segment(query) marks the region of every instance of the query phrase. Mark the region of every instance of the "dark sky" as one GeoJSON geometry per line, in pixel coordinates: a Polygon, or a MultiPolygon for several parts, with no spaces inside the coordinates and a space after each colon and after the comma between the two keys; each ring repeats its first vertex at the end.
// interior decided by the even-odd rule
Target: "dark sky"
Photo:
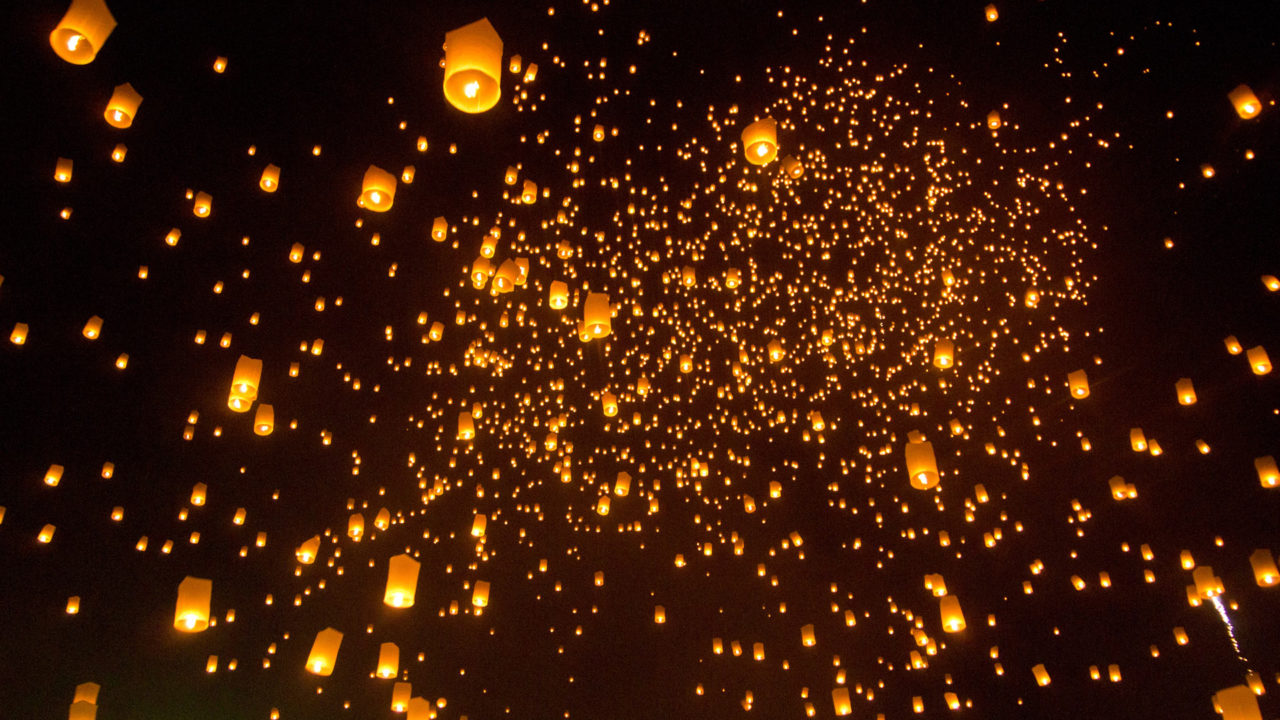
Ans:
{"type": "Polygon", "coordinates": [[[64,63],[48,44],[65,4],[38,2],[5,8],[0,331],[27,324],[27,342],[0,346],[0,717],[63,718],[79,683],[99,682],[98,718],[390,718],[391,681],[372,677],[381,642],[400,646],[399,675],[444,718],[641,718],[834,717],[832,689],[849,687],[854,717],[921,718],[1213,718],[1212,693],[1260,677],[1262,717],[1280,717],[1279,590],[1257,584],[1249,556],[1280,549],[1280,489],[1264,489],[1253,461],[1280,454],[1280,389],[1223,344],[1228,335],[1280,358],[1279,294],[1260,278],[1280,275],[1277,36],[1268,3],[1001,2],[991,23],[978,2],[700,3],[336,3],[116,3],[117,28],[90,65],[64,63]],[[503,69],[499,105],[471,116],[445,102],[440,63],[445,33],[484,16],[537,78],[503,69]],[[264,361],[258,401],[275,407],[275,431],[263,438],[225,399],[240,354],[264,361]],[[778,120],[779,154],[802,162],[802,178],[743,162],[741,128],[766,115],[778,120]],[[527,282],[506,295],[473,286],[468,275],[492,227],[501,231],[493,261],[528,260],[527,282]],[[212,579],[212,628],[192,635],[172,629],[177,586],[187,576],[212,579]],[[355,205],[368,166],[416,170],[384,214],[355,205]],[[382,604],[388,558],[402,552],[422,562],[413,608],[382,604]],[[903,455],[912,430],[931,441],[942,480],[936,490],[911,489],[903,455]],[[1189,606],[1183,551],[1222,580],[1225,620],[1210,600],[1189,606]],[[588,292],[607,292],[615,308],[610,336],[583,342],[577,330],[588,292]],[[303,667],[313,639],[326,626],[345,633],[333,675],[320,679],[303,667]],[[966,630],[946,633],[923,575],[940,572],[965,611],[966,630]],[[120,131],[102,119],[113,86],[128,82],[145,98],[131,127],[120,131]],[[1246,82],[1265,106],[1258,118],[1240,119],[1226,95],[1246,82]],[[315,564],[299,565],[293,551],[314,534],[324,538],[315,564]],[[1069,398],[1066,374],[1086,369],[1090,397],[1069,398]],[[457,415],[475,408],[476,440],[457,440],[457,415]],[[934,346],[952,339],[956,366],[934,368],[934,346]],[[1163,453],[1132,451],[1130,429],[1141,428],[1163,453]],[[471,585],[491,583],[490,607],[473,612],[471,585]],[[554,280],[569,285],[569,308],[547,307],[554,280]],[[213,197],[210,217],[196,218],[187,191],[213,197]],[[282,168],[276,193],[257,186],[268,162],[282,168]],[[1121,475],[1138,497],[1115,501],[1107,481],[1121,475]],[[1191,378],[1198,402],[1180,406],[1173,385],[1191,378]],[[74,161],[70,183],[53,180],[59,157],[74,161]],[[469,535],[476,513],[489,516],[483,543],[469,535]],[[534,204],[518,201],[525,179],[543,193],[534,204]],[[451,226],[445,243],[429,237],[436,216],[451,226]],[[355,512],[367,523],[360,542],[347,536],[355,512]],[[92,315],[104,321],[95,341],[80,332],[92,315]],[[601,412],[605,391],[618,398],[617,418],[601,412]],[[1041,663],[1053,682],[1038,688],[1030,668],[1041,663]],[[42,481],[53,464],[65,468],[56,488],[42,481]]]}

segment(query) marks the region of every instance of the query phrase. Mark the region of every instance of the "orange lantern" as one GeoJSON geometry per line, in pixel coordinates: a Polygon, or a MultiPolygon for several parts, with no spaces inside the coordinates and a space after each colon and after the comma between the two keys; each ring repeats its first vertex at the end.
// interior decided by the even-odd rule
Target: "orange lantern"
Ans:
{"type": "Polygon", "coordinates": [[[395,195],[397,183],[396,177],[390,173],[374,165],[370,165],[366,171],[363,180],[361,193],[357,200],[357,206],[376,212],[385,212],[391,208],[395,195]]]}
{"type": "Polygon", "coordinates": [[[104,116],[108,124],[116,128],[123,129],[130,127],[137,112],[139,106],[143,98],[128,82],[115,87],[104,112],[104,116]]]}
{"type": "Polygon", "coordinates": [[[179,585],[175,610],[174,627],[183,632],[200,632],[208,628],[212,586],[212,580],[187,576],[179,585]]]}
{"type": "Polygon", "coordinates": [[[316,675],[328,677],[332,673],[343,636],[343,633],[328,626],[317,633],[306,663],[307,670],[316,675]]]}
{"type": "Polygon", "coordinates": [[[1245,119],[1251,119],[1257,116],[1262,108],[1262,104],[1248,85],[1240,84],[1227,95],[1240,118],[1245,119]]]}
{"type": "Polygon", "coordinates": [[[764,165],[774,160],[778,152],[777,137],[777,122],[771,118],[765,118],[754,122],[748,125],[741,134],[745,155],[749,163],[756,165],[764,165]]]}
{"type": "Polygon", "coordinates": [[[400,554],[390,558],[388,565],[388,574],[384,596],[384,603],[389,606],[397,608],[411,607],[414,603],[416,589],[420,567],[420,563],[406,554],[400,554]]]}
{"type": "Polygon", "coordinates": [[[494,106],[501,97],[500,81],[503,45],[502,40],[486,17],[445,34],[445,47],[444,95],[449,103],[464,112],[477,113],[486,111],[494,106]]]}
{"type": "Polygon", "coordinates": [[[246,412],[256,399],[263,366],[262,360],[255,359],[242,355],[238,359],[234,371],[228,403],[229,408],[236,412],[246,412]]]}
{"type": "Polygon", "coordinates": [[[273,164],[268,164],[262,173],[259,184],[261,189],[267,192],[271,193],[275,192],[279,184],[280,168],[273,164]]]}
{"type": "Polygon", "coordinates": [[[69,8],[50,35],[50,44],[59,57],[72,64],[83,65],[92,62],[100,49],[117,25],[116,21],[103,0],[73,0],[69,8]]]}

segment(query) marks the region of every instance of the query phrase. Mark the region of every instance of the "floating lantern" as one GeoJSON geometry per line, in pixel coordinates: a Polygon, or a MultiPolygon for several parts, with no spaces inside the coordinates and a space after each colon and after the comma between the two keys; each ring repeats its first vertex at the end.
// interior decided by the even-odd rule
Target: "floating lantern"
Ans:
{"type": "Polygon", "coordinates": [[[474,585],[472,599],[472,605],[477,608],[482,608],[487,607],[489,601],[490,589],[490,583],[487,581],[477,581],[474,585]]]}
{"type": "Polygon", "coordinates": [[[397,608],[411,607],[414,603],[416,589],[420,567],[420,563],[406,554],[399,554],[390,558],[388,565],[388,574],[384,596],[384,603],[389,606],[397,608]]]}
{"type": "Polygon", "coordinates": [[[119,163],[124,161],[127,153],[127,147],[122,143],[118,143],[113,149],[111,155],[111,159],[115,162],[119,163]]]}
{"type": "Polygon", "coordinates": [[[1077,399],[1082,399],[1088,397],[1090,393],[1090,389],[1086,372],[1082,369],[1068,373],[1067,377],[1070,395],[1077,399]]]}
{"type": "Polygon", "coordinates": [[[602,394],[602,406],[603,412],[606,417],[613,417],[617,415],[618,411],[618,405],[616,397],[613,393],[606,391],[602,394]]]}
{"type": "Polygon", "coordinates": [[[766,348],[768,357],[771,362],[777,362],[781,360],[785,357],[785,351],[782,346],[781,342],[777,339],[773,339],[768,343],[766,348]]]}
{"type": "Polygon", "coordinates": [[[782,163],[782,170],[787,176],[793,179],[798,179],[804,174],[804,166],[799,159],[789,155],[783,158],[782,163]]]}
{"type": "Polygon", "coordinates": [[[553,281],[550,285],[549,292],[548,305],[553,309],[564,309],[568,304],[568,287],[566,283],[562,281],[553,281]]]}
{"type": "Polygon", "coordinates": [[[814,629],[814,625],[810,623],[802,626],[801,633],[802,645],[805,647],[813,647],[816,643],[816,638],[814,629]]]}
{"type": "Polygon", "coordinates": [[[10,340],[13,345],[21,345],[25,344],[28,334],[28,325],[24,323],[16,323],[10,335],[10,340]]]}
{"type": "Polygon", "coordinates": [[[224,73],[227,67],[227,58],[224,56],[217,56],[213,64],[213,69],[216,73],[220,74],[224,73]]]}
{"type": "Polygon", "coordinates": [[[396,177],[390,173],[374,165],[370,165],[366,171],[363,180],[361,193],[357,200],[357,206],[376,212],[385,212],[391,208],[396,190],[397,182],[396,177]]]}
{"type": "Polygon", "coordinates": [[[1250,557],[1250,564],[1254,574],[1257,585],[1261,587],[1271,587],[1280,582],[1280,573],[1270,550],[1261,548],[1254,551],[1250,557]]]}
{"type": "Polygon", "coordinates": [[[309,564],[313,563],[318,554],[321,539],[319,535],[315,535],[305,541],[296,549],[295,554],[298,561],[303,564],[309,564]]]}
{"type": "MultiPolygon", "coordinates": [[[[986,121],[987,127],[991,130],[997,130],[1003,125],[999,111],[993,110],[988,113],[986,121]]],[[[1029,302],[1027,306],[1032,306],[1029,302]]]]}
{"type": "Polygon", "coordinates": [[[609,335],[611,331],[611,317],[612,311],[608,294],[591,292],[586,299],[584,309],[584,328],[589,338],[601,338],[609,335]]]}
{"type": "Polygon", "coordinates": [[[771,118],[766,118],[752,123],[745,128],[741,135],[746,158],[749,163],[756,165],[765,165],[774,159],[778,153],[777,138],[777,122],[771,118]]]}
{"type": "Polygon", "coordinates": [[[492,108],[500,98],[500,74],[502,66],[503,42],[486,17],[445,34],[445,50],[444,94],[449,103],[460,110],[470,113],[480,113],[492,108]]]}
{"type": "Polygon", "coordinates": [[[988,22],[994,22],[998,19],[999,15],[997,7],[993,4],[987,4],[984,9],[984,13],[985,17],[988,22]]]}
{"type": "Polygon", "coordinates": [[[211,204],[212,200],[210,195],[205,192],[198,192],[195,196],[193,204],[193,214],[198,217],[205,218],[211,214],[211,204]]]}
{"type": "Polygon", "coordinates": [[[1277,462],[1273,456],[1268,455],[1261,457],[1255,459],[1254,463],[1259,479],[1260,483],[1263,487],[1270,488],[1280,487],[1280,469],[1277,468],[1277,462]]]}
{"type": "Polygon", "coordinates": [[[1148,444],[1144,433],[1141,428],[1132,428],[1130,431],[1130,439],[1131,449],[1135,452],[1143,452],[1147,450],[1148,444]]]}
{"type": "Polygon", "coordinates": [[[1241,84],[1228,93],[1228,98],[1241,119],[1251,119],[1257,116],[1262,108],[1262,104],[1248,85],[1241,84]]]}
{"type": "Polygon", "coordinates": [[[399,648],[395,643],[389,642],[385,642],[380,645],[379,654],[376,671],[377,678],[388,679],[395,677],[398,673],[399,669],[399,648]]]}
{"type": "Polygon", "coordinates": [[[208,628],[212,587],[212,580],[188,576],[179,584],[174,619],[174,628],[183,632],[200,632],[208,628]]]}
{"type": "Polygon", "coordinates": [[[354,513],[349,517],[347,534],[353,541],[358,542],[363,538],[365,527],[365,521],[362,513],[354,513]]]}
{"type": "Polygon", "coordinates": [[[431,232],[432,239],[437,242],[443,242],[447,237],[448,225],[445,217],[439,216],[434,219],[431,232]]]}
{"type": "Polygon", "coordinates": [[[96,720],[96,712],[97,708],[96,704],[84,701],[76,701],[70,706],[68,720],[96,720]]]}
{"type": "Polygon", "coordinates": [[[537,185],[531,180],[526,179],[523,183],[521,197],[522,202],[526,204],[531,204],[536,203],[538,191],[537,185]]]}
{"type": "Polygon", "coordinates": [[[391,708],[393,712],[401,713],[406,711],[412,695],[412,685],[408,682],[397,682],[393,684],[391,708]]]}
{"type": "Polygon", "coordinates": [[[60,183],[67,183],[71,180],[73,168],[73,160],[59,157],[55,165],[54,180],[60,183]]]}
{"type": "Polygon", "coordinates": [[[268,164],[261,174],[259,185],[262,190],[271,193],[275,192],[279,185],[280,168],[273,164],[268,164]]]}
{"type": "Polygon", "coordinates": [[[459,413],[458,420],[457,439],[464,441],[468,441],[474,439],[475,433],[473,419],[469,412],[464,411],[459,413]]]}
{"type": "Polygon", "coordinates": [[[658,624],[662,624],[666,622],[666,616],[665,607],[661,605],[656,605],[654,609],[654,623],[658,624]]]}
{"type": "Polygon", "coordinates": [[[487,515],[480,513],[476,513],[473,520],[473,525],[471,529],[471,534],[473,537],[480,538],[485,536],[487,521],[487,515]]]}
{"type": "Polygon", "coordinates": [[[50,35],[50,44],[59,57],[72,64],[83,65],[92,62],[100,49],[117,25],[116,21],[103,0],[73,0],[69,8],[50,35]]]}
{"type": "Polygon", "coordinates": [[[236,412],[246,412],[256,399],[263,366],[262,360],[255,359],[242,355],[237,360],[233,376],[228,403],[229,408],[236,412]]]}
{"type": "Polygon", "coordinates": [[[1192,381],[1188,378],[1181,378],[1175,382],[1175,390],[1179,404],[1186,406],[1196,404],[1197,398],[1192,381]]]}
{"type": "Polygon", "coordinates": [[[932,444],[926,441],[912,442],[906,444],[905,453],[907,470],[912,488],[920,490],[930,490],[939,483],[939,476],[932,444]]]}
{"type": "Polygon", "coordinates": [[[1263,716],[1260,710],[1255,693],[1246,685],[1237,685],[1219,691],[1212,696],[1212,702],[1215,710],[1223,716],[1223,720],[1263,720],[1263,716]]]}
{"type": "Polygon", "coordinates": [[[143,98],[128,82],[115,87],[104,112],[104,116],[108,124],[119,129],[124,129],[130,127],[137,112],[139,106],[143,98]]]}
{"type": "Polygon", "coordinates": [[[940,600],[941,621],[945,632],[952,633],[963,631],[967,625],[958,599],[955,595],[944,595],[940,600]]]}
{"type": "Polygon", "coordinates": [[[1259,376],[1268,374],[1272,368],[1269,358],[1264,348],[1260,345],[1246,350],[1246,358],[1250,365],[1254,374],[1259,376]]]}
{"type": "Polygon", "coordinates": [[[327,677],[332,673],[343,636],[343,633],[331,627],[327,627],[317,633],[308,657],[306,663],[307,670],[316,675],[327,677]]]}
{"type": "Polygon", "coordinates": [[[1044,665],[1042,664],[1038,664],[1032,667],[1033,675],[1038,685],[1042,686],[1046,686],[1050,684],[1051,678],[1044,665]]]}
{"type": "Polygon", "coordinates": [[[838,687],[832,690],[832,698],[835,715],[840,716],[846,716],[852,714],[852,708],[850,696],[848,688],[842,687],[838,687]]]}
{"type": "Polygon", "coordinates": [[[933,357],[933,365],[938,368],[943,369],[952,367],[954,360],[954,342],[948,339],[943,339],[936,342],[933,357]]]}
{"type": "Polygon", "coordinates": [[[274,425],[274,413],[273,406],[269,404],[260,404],[255,412],[254,425],[254,433],[259,436],[267,436],[272,433],[274,425]]]}

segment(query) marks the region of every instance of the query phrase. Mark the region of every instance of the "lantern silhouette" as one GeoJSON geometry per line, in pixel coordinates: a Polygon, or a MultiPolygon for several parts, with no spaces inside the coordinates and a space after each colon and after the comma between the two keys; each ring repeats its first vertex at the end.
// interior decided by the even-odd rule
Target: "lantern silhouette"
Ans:
{"type": "Polygon", "coordinates": [[[1082,399],[1088,397],[1090,393],[1090,389],[1086,373],[1083,369],[1068,373],[1067,379],[1070,393],[1075,399],[1082,399]]]}
{"type": "Polygon", "coordinates": [[[1246,351],[1246,358],[1250,365],[1254,374],[1259,376],[1268,374],[1272,368],[1268,355],[1262,346],[1258,345],[1246,351]]]}
{"type": "Polygon", "coordinates": [[[104,112],[104,116],[108,124],[119,129],[124,129],[130,127],[137,112],[139,106],[143,98],[128,82],[115,87],[104,112]]]}
{"type": "Polygon", "coordinates": [[[934,366],[941,369],[945,369],[951,367],[954,362],[954,343],[948,339],[941,339],[935,345],[933,360],[934,366]]]}
{"type": "Polygon", "coordinates": [[[399,671],[399,648],[395,643],[389,642],[384,642],[380,646],[376,672],[377,677],[387,679],[395,677],[399,671]]]}
{"type": "Polygon", "coordinates": [[[280,168],[273,164],[268,164],[261,174],[259,185],[262,190],[271,193],[275,192],[279,185],[280,168]]]}
{"type": "Polygon", "coordinates": [[[174,627],[183,632],[200,632],[208,628],[212,586],[212,580],[188,576],[179,584],[174,619],[174,627]]]}
{"type": "Polygon", "coordinates": [[[930,490],[939,483],[939,475],[932,443],[925,441],[918,442],[908,442],[905,451],[907,470],[912,488],[920,490],[930,490]]]}
{"type": "Polygon", "coordinates": [[[940,607],[941,621],[945,632],[954,633],[962,631],[966,628],[966,624],[959,600],[955,595],[946,595],[940,598],[940,607]]]}
{"type": "Polygon", "coordinates": [[[72,64],[82,65],[91,63],[117,24],[106,4],[103,0],[73,0],[69,8],[50,35],[50,44],[59,57],[72,64]]]}
{"type": "Polygon", "coordinates": [[[237,361],[233,375],[228,403],[229,408],[236,412],[246,412],[256,399],[263,366],[262,361],[241,355],[237,361]]]}
{"type": "Polygon", "coordinates": [[[1248,85],[1242,84],[1232,90],[1227,96],[1240,118],[1245,119],[1251,119],[1257,116],[1262,108],[1262,104],[1248,85]]]}
{"type": "Polygon", "coordinates": [[[406,554],[399,554],[390,558],[388,565],[388,574],[384,596],[384,603],[389,606],[399,608],[411,607],[414,603],[416,589],[420,567],[420,563],[406,554]]]}
{"type": "Polygon", "coordinates": [[[376,212],[385,212],[392,207],[398,181],[394,175],[374,165],[370,165],[366,171],[363,178],[361,193],[357,200],[357,206],[376,212]]]}
{"type": "Polygon", "coordinates": [[[778,151],[777,140],[777,122],[771,118],[767,118],[753,122],[746,127],[741,134],[745,155],[749,163],[756,165],[764,165],[775,159],[778,151]]]}
{"type": "Polygon", "coordinates": [[[482,608],[487,607],[489,601],[490,589],[490,583],[486,581],[477,581],[473,586],[472,605],[477,608],[482,608]]]}
{"type": "Polygon", "coordinates": [[[272,433],[274,426],[274,413],[273,406],[269,404],[260,404],[255,413],[253,428],[256,435],[261,436],[267,436],[272,433]]]}
{"type": "Polygon", "coordinates": [[[500,82],[503,45],[502,40],[486,17],[445,34],[445,50],[444,94],[449,103],[460,110],[470,113],[480,113],[492,108],[501,97],[500,82]]]}
{"type": "Polygon", "coordinates": [[[343,637],[343,633],[331,627],[327,627],[317,633],[306,662],[307,670],[313,674],[326,677],[332,674],[343,637]]]}
{"type": "Polygon", "coordinates": [[[1192,381],[1188,378],[1181,378],[1175,382],[1175,390],[1179,404],[1184,405],[1191,405],[1196,403],[1197,398],[1192,381]]]}
{"type": "Polygon", "coordinates": [[[585,303],[584,312],[584,324],[586,333],[593,338],[600,338],[609,335],[611,331],[611,316],[612,312],[608,293],[588,293],[585,303]]]}

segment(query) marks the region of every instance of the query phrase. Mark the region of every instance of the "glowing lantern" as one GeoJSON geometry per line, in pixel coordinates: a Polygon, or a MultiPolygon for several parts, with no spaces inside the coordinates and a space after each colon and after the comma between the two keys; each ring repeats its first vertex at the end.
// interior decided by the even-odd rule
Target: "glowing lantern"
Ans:
{"type": "MultiPolygon", "coordinates": [[[[1003,125],[999,111],[993,110],[988,113],[986,121],[988,129],[997,130],[1003,125]]],[[[1033,304],[1028,300],[1028,306],[1032,308],[1033,304]]]]}
{"type": "Polygon", "coordinates": [[[442,242],[446,239],[448,230],[448,224],[444,216],[438,216],[433,221],[431,233],[432,239],[437,242],[442,242]]]}
{"type": "Polygon", "coordinates": [[[1074,398],[1081,399],[1088,397],[1090,393],[1089,385],[1086,373],[1083,369],[1068,373],[1067,379],[1068,381],[1069,391],[1074,398]]]}
{"type": "Polygon", "coordinates": [[[115,162],[119,163],[124,161],[127,153],[127,149],[126,145],[122,143],[118,143],[113,149],[111,155],[111,159],[115,162]]]}
{"type": "Polygon", "coordinates": [[[225,72],[227,65],[227,58],[224,56],[219,56],[215,58],[213,66],[215,72],[220,74],[225,72]]]}
{"type": "Polygon", "coordinates": [[[464,411],[459,413],[458,420],[457,439],[465,441],[473,440],[475,433],[473,419],[469,412],[464,411]]]}
{"type": "Polygon", "coordinates": [[[391,707],[392,711],[399,713],[406,711],[412,695],[412,685],[408,682],[397,682],[393,684],[391,707]]]}
{"type": "Polygon", "coordinates": [[[398,674],[399,668],[399,648],[395,643],[389,642],[385,642],[380,645],[379,655],[376,672],[377,677],[385,679],[393,678],[398,674]]]}
{"type": "Polygon", "coordinates": [[[811,647],[816,644],[816,638],[813,624],[805,624],[801,629],[802,646],[811,647]]]}
{"type": "Polygon", "coordinates": [[[1263,548],[1254,551],[1250,557],[1250,564],[1254,574],[1257,585],[1261,587],[1271,587],[1280,582],[1280,573],[1270,550],[1263,548]]]}
{"type": "Polygon", "coordinates": [[[522,81],[526,84],[532,83],[536,79],[538,68],[537,63],[530,63],[527,67],[524,75],[522,81]]]}
{"type": "Polygon", "coordinates": [[[804,174],[804,167],[801,161],[792,156],[788,155],[783,158],[782,163],[782,170],[787,176],[793,179],[798,179],[804,174]]]}
{"type": "Polygon", "coordinates": [[[626,472],[619,472],[615,480],[613,491],[616,496],[621,497],[625,497],[629,495],[631,480],[630,474],[626,472]]]}
{"type": "Polygon", "coordinates": [[[487,515],[480,513],[476,513],[473,520],[473,525],[471,529],[471,534],[473,537],[480,538],[485,536],[487,521],[487,515]]]}
{"type": "Polygon", "coordinates": [[[388,565],[388,574],[384,596],[384,603],[389,606],[399,608],[411,607],[414,603],[420,563],[406,554],[399,554],[390,558],[388,565]]]}
{"type": "Polygon", "coordinates": [[[568,287],[566,283],[562,281],[553,281],[550,285],[548,303],[549,307],[556,309],[564,309],[568,304],[568,287]]]}
{"type": "Polygon", "coordinates": [[[988,4],[984,9],[985,18],[989,22],[995,22],[998,18],[998,10],[994,4],[988,4]]]}
{"type": "Polygon", "coordinates": [[[298,561],[303,564],[309,564],[313,563],[318,554],[321,539],[319,535],[315,535],[305,541],[296,549],[295,554],[298,561]]]}
{"type": "Polygon", "coordinates": [[[260,404],[255,412],[254,425],[254,433],[259,436],[267,436],[272,433],[274,425],[274,413],[273,406],[269,404],[260,404]]]}
{"type": "Polygon", "coordinates": [[[935,345],[933,360],[933,365],[938,368],[943,369],[951,367],[954,361],[954,343],[948,339],[941,339],[935,345]]]}
{"type": "Polygon", "coordinates": [[[82,330],[83,336],[88,339],[93,340],[99,338],[103,322],[101,317],[95,315],[88,320],[82,330]]]}
{"type": "Polygon", "coordinates": [[[765,165],[774,159],[778,153],[777,138],[777,122],[771,118],[766,118],[754,122],[744,128],[741,137],[748,162],[755,165],[765,165]]]}
{"type": "Polygon", "coordinates": [[[407,706],[407,720],[432,720],[436,715],[431,702],[425,698],[419,697],[411,697],[407,706]]]}
{"type": "Polygon", "coordinates": [[[50,44],[59,57],[72,64],[83,65],[93,61],[97,53],[117,25],[116,21],[103,0],[73,0],[69,8],[50,35],[50,44]]]}
{"type": "Polygon", "coordinates": [[[130,127],[137,112],[139,106],[143,98],[128,82],[115,87],[104,112],[104,116],[108,124],[119,129],[124,129],[130,127]]]}
{"type": "Polygon", "coordinates": [[[725,287],[729,289],[737,288],[741,283],[741,271],[736,268],[729,268],[725,274],[725,287]]]}
{"type": "Polygon", "coordinates": [[[331,627],[327,627],[317,633],[306,663],[307,670],[316,675],[328,677],[332,673],[343,636],[343,633],[331,627]]]}
{"type": "Polygon", "coordinates": [[[15,345],[21,345],[25,344],[28,334],[28,325],[24,323],[16,323],[11,333],[10,338],[11,343],[15,345]]]}
{"type": "Polygon", "coordinates": [[[785,357],[785,352],[780,341],[777,339],[773,339],[767,345],[767,351],[768,357],[771,362],[777,362],[785,357]]]}
{"type": "Polygon", "coordinates": [[[55,181],[62,183],[66,183],[71,180],[73,168],[73,161],[69,159],[60,157],[56,160],[54,177],[55,181]]]}
{"type": "Polygon", "coordinates": [[[261,174],[259,185],[262,190],[270,193],[275,192],[279,184],[280,168],[273,164],[268,164],[261,174]]]}
{"type": "Polygon", "coordinates": [[[354,541],[359,542],[363,537],[365,526],[364,518],[362,513],[354,513],[349,517],[347,535],[354,541]]]}
{"type": "Polygon", "coordinates": [[[1237,355],[1243,352],[1243,348],[1235,336],[1232,335],[1225,338],[1224,343],[1228,352],[1233,355],[1237,355]]]}
{"type": "Polygon", "coordinates": [[[194,484],[190,499],[191,504],[195,506],[202,506],[205,504],[207,496],[207,484],[200,482],[194,484]]]}
{"type": "Polygon", "coordinates": [[[193,204],[193,214],[201,218],[207,218],[211,213],[211,197],[208,193],[202,192],[198,192],[195,196],[193,204]]]}
{"type": "Polygon", "coordinates": [[[519,271],[513,259],[507,258],[499,267],[494,277],[494,281],[493,290],[497,293],[505,293],[510,292],[514,289],[519,275],[519,271]]]}
{"type": "Polygon", "coordinates": [[[944,577],[940,574],[926,574],[924,577],[924,585],[927,590],[930,590],[935,597],[945,597],[948,593],[944,577]]]}
{"type": "Polygon", "coordinates": [[[1225,593],[1221,578],[1215,576],[1211,566],[1202,565],[1195,568],[1192,572],[1192,576],[1195,588],[1195,593],[1199,596],[1206,599],[1219,596],[1225,593]]]}
{"type": "Polygon", "coordinates": [[[932,444],[927,441],[911,441],[906,445],[905,452],[907,470],[912,488],[920,490],[929,490],[936,486],[940,480],[932,444]]]}
{"type": "Polygon", "coordinates": [[[1262,108],[1262,104],[1248,85],[1240,84],[1228,94],[1228,98],[1231,102],[1240,118],[1245,119],[1251,119],[1257,116],[1262,108]]]}
{"type": "Polygon", "coordinates": [[[846,716],[852,714],[852,707],[848,688],[842,687],[838,687],[832,690],[832,698],[835,714],[838,716],[846,716]]]}
{"type": "Polygon", "coordinates": [[[518,169],[514,166],[508,166],[504,174],[504,182],[508,185],[513,185],[517,182],[518,176],[518,169]]]}
{"type": "Polygon", "coordinates": [[[536,184],[531,180],[526,179],[522,186],[521,200],[526,204],[532,204],[536,202],[538,190],[536,184]]]}
{"type": "Polygon", "coordinates": [[[940,607],[941,619],[944,630],[948,633],[956,633],[964,630],[967,625],[958,599],[955,595],[944,595],[940,600],[940,607]]]}
{"type": "Polygon", "coordinates": [[[1046,686],[1050,684],[1051,678],[1044,665],[1042,664],[1038,664],[1032,667],[1033,675],[1038,685],[1042,686],[1046,686]]]}
{"type": "Polygon", "coordinates": [[[584,323],[586,334],[592,338],[600,338],[609,335],[611,330],[611,319],[612,309],[610,305],[608,294],[591,292],[586,298],[584,310],[584,323]]]}
{"type": "Polygon", "coordinates": [[[1246,358],[1250,365],[1255,375],[1266,375],[1271,371],[1272,367],[1268,355],[1262,346],[1258,345],[1246,351],[1246,358]]]}
{"type": "Polygon", "coordinates": [[[610,495],[603,495],[598,498],[596,509],[597,514],[601,516],[607,516],[610,510],[610,495]]]}
{"type": "Polygon", "coordinates": [[[477,608],[482,608],[487,606],[489,601],[490,585],[488,581],[478,581],[474,584],[472,599],[472,605],[477,608]]]}
{"type": "Polygon", "coordinates": [[[357,206],[376,212],[385,212],[391,208],[396,190],[397,180],[394,175],[374,165],[370,165],[363,176],[362,190],[357,200],[357,206]]]}
{"type": "Polygon", "coordinates": [[[96,720],[96,715],[97,707],[95,703],[80,700],[72,703],[69,710],[68,720],[96,720]]]}
{"type": "Polygon", "coordinates": [[[1175,382],[1175,389],[1179,404],[1184,405],[1190,405],[1195,404],[1197,398],[1192,381],[1188,378],[1181,378],[1175,382]]]}
{"type": "Polygon", "coordinates": [[[1273,292],[1280,291],[1280,279],[1273,275],[1264,275],[1260,277],[1262,282],[1269,292],[1273,292]]]}
{"type": "Polygon", "coordinates": [[[664,606],[660,605],[656,605],[654,609],[654,622],[657,624],[662,624],[666,622],[666,615],[664,606]]]}
{"type": "Polygon", "coordinates": [[[1130,441],[1131,447],[1134,452],[1143,452],[1147,450],[1147,440],[1144,433],[1141,428],[1132,428],[1130,432],[1130,441]]]}
{"type": "Polygon", "coordinates": [[[408,165],[402,170],[401,181],[407,184],[412,184],[414,178],[416,173],[416,168],[412,165],[408,165]]]}
{"type": "Polygon", "coordinates": [[[1219,691],[1212,696],[1212,702],[1216,711],[1222,715],[1224,720],[1264,720],[1258,705],[1257,697],[1247,685],[1237,685],[1219,691]]]}
{"type": "Polygon", "coordinates": [[[1277,468],[1277,463],[1274,457],[1269,455],[1261,457],[1255,459],[1254,463],[1259,479],[1260,483],[1263,487],[1270,488],[1280,487],[1280,469],[1277,468]]]}
{"type": "Polygon", "coordinates": [[[174,619],[174,628],[184,632],[200,632],[208,628],[212,586],[212,580],[188,576],[179,584],[174,619]]]}
{"type": "Polygon", "coordinates": [[[262,360],[255,359],[242,355],[237,360],[233,376],[228,403],[229,408],[236,412],[246,412],[256,399],[263,366],[262,360]]]}
{"type": "Polygon", "coordinates": [[[603,126],[597,123],[593,128],[592,137],[595,142],[600,142],[604,140],[605,136],[605,130],[603,126]]]}
{"type": "Polygon", "coordinates": [[[480,113],[492,108],[500,98],[500,74],[502,66],[503,42],[486,17],[445,34],[445,50],[444,94],[449,103],[460,110],[470,113],[480,113]]]}

